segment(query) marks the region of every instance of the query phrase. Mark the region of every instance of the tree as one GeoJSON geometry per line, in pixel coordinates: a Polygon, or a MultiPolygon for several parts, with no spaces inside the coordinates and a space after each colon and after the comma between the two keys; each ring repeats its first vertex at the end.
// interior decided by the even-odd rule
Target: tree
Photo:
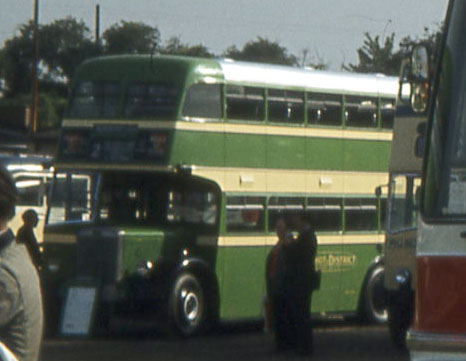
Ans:
{"type": "Polygon", "coordinates": [[[1,77],[4,81],[5,85],[5,92],[6,96],[11,96],[18,94],[30,92],[31,79],[32,51],[32,32],[33,26],[32,22],[20,26],[18,35],[6,41],[2,50],[2,58],[1,77]]]}
{"type": "Polygon", "coordinates": [[[127,53],[131,54],[144,53],[151,53],[158,49],[160,38],[159,30],[155,27],[150,26],[141,22],[131,22],[121,21],[120,23],[116,23],[109,28],[104,32],[102,37],[104,41],[104,52],[107,54],[123,54],[127,53]]]}
{"type": "Polygon", "coordinates": [[[214,57],[214,54],[210,53],[206,47],[201,44],[196,45],[192,46],[182,43],[179,37],[171,37],[166,43],[160,50],[160,53],[163,54],[180,55],[198,57],[210,58],[214,57]]]}
{"type": "Polygon", "coordinates": [[[393,33],[389,36],[387,36],[381,43],[379,35],[373,37],[367,32],[363,34],[365,38],[362,46],[357,51],[359,60],[359,64],[354,64],[344,65],[343,68],[350,71],[364,73],[381,73],[393,75],[398,74],[401,60],[398,53],[394,53],[394,42],[395,34],[393,33]]]}
{"type": "MultiPolygon", "coordinates": [[[[46,25],[40,25],[38,30],[39,42],[39,72],[38,76],[41,83],[46,83],[49,90],[54,89],[54,84],[58,84],[59,92],[63,92],[63,87],[61,83],[67,82],[73,74],[76,67],[86,58],[99,54],[100,50],[89,38],[90,31],[82,21],[78,21],[71,17],[58,20],[46,25]]],[[[18,35],[6,41],[1,51],[2,55],[1,72],[0,77],[4,79],[6,95],[11,97],[20,94],[30,93],[31,87],[31,78],[33,58],[33,22],[21,25],[18,35]]]]}
{"type": "Polygon", "coordinates": [[[311,56],[308,60],[309,51],[310,50],[306,48],[301,51],[301,54],[298,60],[299,66],[304,67],[309,67],[316,70],[327,70],[329,65],[323,59],[319,54],[316,50],[316,52],[315,56],[311,56]]]}
{"type": "Polygon", "coordinates": [[[430,29],[427,27],[424,28],[424,33],[419,37],[414,38],[414,39],[409,36],[404,37],[399,44],[400,49],[399,52],[402,59],[409,57],[414,46],[418,44],[422,44],[426,46],[428,50],[429,54],[431,54],[433,58],[435,58],[440,45],[441,35],[443,31],[443,24],[439,24],[436,29],[430,29]]]}
{"type": "Polygon", "coordinates": [[[365,39],[362,46],[357,50],[359,60],[359,64],[343,64],[343,69],[350,71],[368,73],[382,73],[390,75],[398,75],[402,60],[410,56],[413,46],[417,44],[424,44],[429,50],[434,57],[440,41],[443,26],[439,25],[436,29],[432,30],[426,27],[422,36],[414,38],[408,36],[404,37],[400,42],[397,50],[394,49],[394,42],[395,34],[393,33],[384,40],[382,44],[379,36],[372,37],[367,31],[364,35],[365,39]]]}
{"type": "Polygon", "coordinates": [[[67,81],[71,78],[77,66],[87,58],[101,54],[101,48],[90,39],[90,30],[83,21],[78,21],[71,17],[67,17],[42,26],[40,30],[40,58],[48,68],[49,74],[49,79],[65,78],[67,81]]]}
{"type": "Polygon", "coordinates": [[[224,52],[223,56],[237,60],[250,61],[264,63],[291,65],[298,65],[298,60],[296,56],[289,54],[286,48],[281,46],[276,42],[273,42],[259,36],[256,40],[250,41],[244,45],[243,49],[239,50],[235,45],[231,46],[224,52]]]}

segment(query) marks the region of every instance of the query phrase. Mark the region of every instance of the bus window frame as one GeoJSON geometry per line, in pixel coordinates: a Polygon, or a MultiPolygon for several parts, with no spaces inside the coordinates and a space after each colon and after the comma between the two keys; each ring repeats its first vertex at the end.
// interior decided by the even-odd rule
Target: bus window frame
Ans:
{"type": "MultiPolygon", "coordinates": [[[[405,226],[400,228],[394,229],[391,227],[392,221],[392,212],[393,202],[392,203],[393,196],[392,198],[393,193],[392,188],[395,185],[394,180],[396,177],[401,176],[405,177],[405,179],[409,178],[413,178],[413,191],[415,187],[415,183],[416,177],[420,182],[422,178],[421,175],[422,174],[409,172],[410,173],[391,173],[389,183],[389,193],[387,199],[387,204],[386,227],[386,232],[392,234],[398,234],[417,229],[417,224],[412,226],[405,226]]],[[[421,210],[420,202],[418,207],[418,218],[421,210]]],[[[423,186],[419,185],[420,189],[422,193],[422,187],[423,186]]],[[[421,200],[422,203],[422,197],[421,200]]]]}
{"type": "MultiPolygon", "coordinates": [[[[55,170],[53,175],[52,182],[47,197],[47,208],[45,220],[45,226],[51,226],[69,224],[92,223],[96,220],[96,211],[99,203],[99,199],[98,194],[100,193],[101,181],[101,172],[94,171],[88,170],[55,170]],[[90,185],[90,197],[89,202],[91,203],[90,214],[89,219],[85,220],[66,220],[50,223],[50,216],[55,188],[58,184],[56,180],[59,173],[66,175],[66,180],[67,184],[69,181],[68,179],[69,175],[83,174],[90,177],[95,177],[96,186],[92,190],[92,182],[90,185]]],[[[65,212],[66,215],[66,209],[65,212]]]]}

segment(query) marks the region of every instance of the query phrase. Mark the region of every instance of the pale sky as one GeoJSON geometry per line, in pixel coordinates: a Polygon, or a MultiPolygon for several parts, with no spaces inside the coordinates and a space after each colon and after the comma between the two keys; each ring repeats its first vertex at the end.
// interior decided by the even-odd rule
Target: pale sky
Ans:
{"type": "MultiPolygon", "coordinates": [[[[303,49],[308,49],[310,59],[321,60],[329,64],[331,69],[338,70],[343,62],[357,63],[357,49],[363,44],[363,33],[367,31],[372,35],[383,37],[395,32],[397,42],[407,35],[414,37],[423,33],[424,27],[434,28],[443,20],[448,0],[264,0],[39,0],[39,19],[41,23],[47,23],[70,15],[78,19],[84,20],[93,33],[95,4],[99,3],[101,8],[101,32],[119,20],[140,21],[158,28],[164,41],[173,36],[179,36],[183,42],[192,45],[200,43],[206,46],[213,53],[220,54],[232,44],[240,48],[247,42],[261,36],[277,42],[299,57],[303,49]]],[[[33,10],[33,0],[0,0],[1,7],[0,18],[0,44],[14,35],[19,25],[32,18],[33,10]]]]}

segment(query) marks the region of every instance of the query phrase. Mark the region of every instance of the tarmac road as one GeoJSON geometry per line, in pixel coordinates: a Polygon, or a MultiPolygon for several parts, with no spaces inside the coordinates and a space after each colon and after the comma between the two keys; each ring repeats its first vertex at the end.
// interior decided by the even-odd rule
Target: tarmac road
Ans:
{"type": "MultiPolygon", "coordinates": [[[[258,325],[224,325],[214,334],[183,340],[174,341],[153,333],[121,335],[90,340],[78,339],[57,339],[44,341],[41,361],[119,361],[136,360],[141,361],[152,360],[175,361],[257,361],[290,360],[307,359],[297,356],[291,350],[281,354],[274,351],[272,336],[263,333],[258,325]]],[[[409,360],[407,352],[398,350],[391,343],[386,326],[372,326],[346,323],[342,322],[333,322],[329,323],[320,323],[316,326],[314,335],[315,349],[313,360],[364,361],[375,361],[394,360],[405,361],[409,360]]]]}

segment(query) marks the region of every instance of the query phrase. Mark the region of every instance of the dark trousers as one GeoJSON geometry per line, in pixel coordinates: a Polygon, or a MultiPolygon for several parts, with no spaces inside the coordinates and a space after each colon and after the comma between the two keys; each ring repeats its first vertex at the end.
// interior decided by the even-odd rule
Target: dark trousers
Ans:
{"type": "Polygon", "coordinates": [[[285,349],[296,348],[299,353],[308,354],[313,351],[313,338],[310,315],[311,299],[311,292],[287,292],[274,297],[273,305],[273,313],[276,347],[281,350],[285,349]]]}

